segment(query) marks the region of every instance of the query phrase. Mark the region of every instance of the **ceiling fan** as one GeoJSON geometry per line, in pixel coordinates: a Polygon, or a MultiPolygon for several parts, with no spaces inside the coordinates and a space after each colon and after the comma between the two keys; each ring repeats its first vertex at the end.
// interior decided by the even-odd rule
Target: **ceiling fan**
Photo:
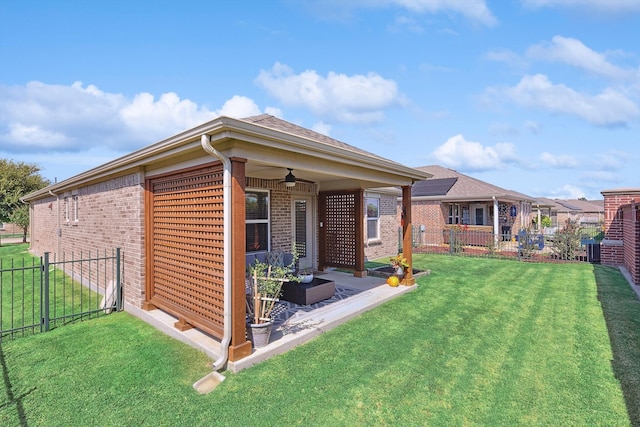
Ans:
{"type": "Polygon", "coordinates": [[[287,168],[288,172],[284,179],[279,182],[285,182],[285,186],[290,188],[295,186],[297,182],[300,182],[313,183],[313,181],[311,181],[303,179],[296,178],[296,177],[293,173],[293,168],[287,168]]]}

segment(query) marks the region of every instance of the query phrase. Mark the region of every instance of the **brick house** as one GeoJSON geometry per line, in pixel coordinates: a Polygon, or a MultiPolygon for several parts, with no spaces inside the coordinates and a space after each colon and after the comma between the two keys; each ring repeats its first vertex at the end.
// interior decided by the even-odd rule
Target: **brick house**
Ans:
{"type": "Polygon", "coordinates": [[[567,199],[551,199],[542,197],[537,199],[534,208],[538,207],[542,215],[547,215],[551,219],[552,227],[561,227],[569,220],[575,221],[580,224],[586,226],[591,226],[602,225],[604,222],[604,200],[589,200],[567,199]]]}
{"type": "Polygon", "coordinates": [[[411,218],[414,225],[424,226],[424,231],[421,235],[419,245],[431,245],[443,243],[447,235],[446,231],[452,227],[463,226],[470,232],[474,232],[479,236],[484,234],[493,236],[502,235],[507,239],[517,234],[519,230],[528,228],[531,224],[534,199],[521,193],[504,189],[438,165],[417,167],[417,170],[430,174],[432,178],[415,184],[412,188],[412,207],[411,218]]]}
{"type": "MultiPolygon", "coordinates": [[[[235,361],[251,354],[251,342],[246,339],[245,279],[247,254],[276,250],[289,251],[295,241],[302,261],[319,271],[332,266],[350,268],[358,278],[366,275],[365,258],[396,253],[397,217],[395,203],[400,193],[402,206],[411,207],[411,186],[430,175],[269,115],[261,115],[242,119],[221,117],[23,197],[30,205],[31,252],[59,254],[121,247],[123,256],[124,309],[138,315],[144,310],[158,308],[178,318],[177,327],[196,327],[221,341],[225,359],[235,361]],[[388,244],[388,226],[393,226],[394,239],[388,244]]],[[[403,240],[411,242],[411,220],[408,216],[403,231],[403,240]]],[[[410,273],[406,277],[407,284],[414,283],[410,273]]],[[[411,260],[411,250],[405,254],[411,260]]]]}

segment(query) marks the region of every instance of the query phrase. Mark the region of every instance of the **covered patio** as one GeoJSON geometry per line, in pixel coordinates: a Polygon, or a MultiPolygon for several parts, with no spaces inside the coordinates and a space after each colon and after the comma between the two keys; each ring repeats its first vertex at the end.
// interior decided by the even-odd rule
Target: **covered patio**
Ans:
{"type": "MultiPolygon", "coordinates": [[[[370,276],[362,278],[356,277],[350,273],[331,269],[319,274],[322,278],[335,281],[337,288],[346,290],[345,295],[305,307],[301,307],[285,321],[276,325],[273,330],[270,343],[265,347],[257,348],[249,355],[237,361],[229,361],[226,369],[236,373],[276,355],[281,354],[351,319],[392,299],[414,290],[417,285],[393,287],[387,285],[384,278],[370,276]]],[[[143,319],[169,335],[208,354],[213,360],[217,360],[223,352],[219,340],[203,331],[195,328],[182,331],[174,327],[177,319],[164,311],[156,309],[142,312],[143,319]]]]}

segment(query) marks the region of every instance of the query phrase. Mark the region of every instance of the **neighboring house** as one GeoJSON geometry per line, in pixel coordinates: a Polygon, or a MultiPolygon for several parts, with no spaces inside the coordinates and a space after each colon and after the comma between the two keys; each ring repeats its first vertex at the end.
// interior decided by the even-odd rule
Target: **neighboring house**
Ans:
{"type": "Polygon", "coordinates": [[[0,235],[5,234],[22,234],[24,230],[17,225],[13,223],[0,223],[0,235]]]}
{"type": "MultiPolygon", "coordinates": [[[[26,196],[23,200],[30,203],[31,223],[31,249],[35,254],[92,251],[121,247],[123,256],[123,283],[125,310],[140,314],[139,310],[162,309],[178,319],[176,326],[183,328],[194,326],[221,340],[231,362],[251,354],[251,343],[246,339],[245,308],[246,254],[278,250],[289,252],[295,241],[302,262],[319,270],[329,267],[351,268],[358,277],[366,275],[365,262],[368,252],[372,257],[396,253],[398,221],[394,204],[400,191],[401,206],[411,211],[411,185],[430,177],[429,173],[410,168],[269,115],[261,115],[240,120],[221,117],[26,196]],[[389,228],[393,230],[393,244],[387,248],[389,228]]],[[[411,260],[411,218],[409,214],[404,218],[402,235],[408,249],[405,255],[411,260]]],[[[409,270],[405,280],[411,285],[413,279],[409,270]]]]}
{"type": "Polygon", "coordinates": [[[418,167],[417,170],[433,175],[431,179],[418,182],[412,187],[412,222],[414,226],[423,226],[424,233],[420,233],[418,245],[426,245],[441,244],[446,238],[448,229],[452,227],[463,227],[467,230],[493,236],[502,235],[505,240],[517,235],[519,230],[528,228],[531,224],[533,198],[511,190],[507,190],[438,165],[418,167]]]}
{"type": "Polygon", "coordinates": [[[551,220],[551,226],[561,228],[568,220],[577,221],[580,225],[591,226],[596,226],[604,224],[604,199],[598,200],[559,199],[558,199],[540,198],[536,198],[536,202],[533,208],[539,208],[541,215],[547,215],[551,220]]]}

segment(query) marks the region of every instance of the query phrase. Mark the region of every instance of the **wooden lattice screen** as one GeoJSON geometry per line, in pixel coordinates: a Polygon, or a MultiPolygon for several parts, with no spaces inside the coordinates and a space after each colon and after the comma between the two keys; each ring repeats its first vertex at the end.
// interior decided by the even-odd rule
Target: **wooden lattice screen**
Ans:
{"type": "Polygon", "coordinates": [[[147,301],[175,316],[183,323],[195,326],[218,337],[222,337],[224,312],[223,295],[223,170],[221,165],[213,165],[203,168],[183,171],[177,174],[149,179],[147,185],[151,216],[150,263],[150,294],[147,301]]]}
{"type": "Polygon", "coordinates": [[[354,267],[356,264],[356,248],[357,244],[356,221],[356,194],[352,192],[344,193],[322,193],[320,199],[320,208],[322,217],[321,238],[321,252],[323,256],[324,265],[328,266],[343,267],[354,267]]]}

